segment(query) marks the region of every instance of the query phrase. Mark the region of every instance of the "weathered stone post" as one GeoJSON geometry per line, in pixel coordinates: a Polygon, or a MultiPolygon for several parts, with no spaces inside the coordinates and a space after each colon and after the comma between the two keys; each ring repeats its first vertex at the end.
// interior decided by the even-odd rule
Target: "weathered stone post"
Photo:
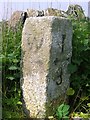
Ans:
{"type": "Polygon", "coordinates": [[[50,16],[48,17],[33,17],[27,18],[27,19],[24,26],[22,36],[22,84],[21,84],[23,95],[24,104],[28,112],[27,113],[30,117],[37,118],[44,118],[48,116],[53,115],[57,106],[61,104],[63,100],[65,100],[66,91],[69,86],[69,74],[67,71],[67,67],[70,62],[71,57],[72,53],[72,27],[71,22],[67,19],[58,17],[50,16]]]}

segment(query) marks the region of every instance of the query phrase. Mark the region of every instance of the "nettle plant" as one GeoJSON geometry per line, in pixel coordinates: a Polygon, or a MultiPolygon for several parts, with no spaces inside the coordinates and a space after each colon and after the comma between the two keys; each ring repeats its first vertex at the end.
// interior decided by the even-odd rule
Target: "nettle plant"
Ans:
{"type": "Polygon", "coordinates": [[[72,47],[73,45],[72,59],[71,63],[68,67],[68,71],[71,73],[70,82],[72,88],[74,89],[75,93],[75,94],[70,97],[70,100],[71,112],[81,112],[89,114],[88,108],[90,111],[90,108],[88,106],[90,98],[90,20],[88,19],[81,19],[79,20],[72,20],[73,28],[73,38],[72,47]]]}
{"type": "Polygon", "coordinates": [[[65,119],[69,119],[68,114],[69,114],[69,110],[70,106],[66,104],[62,103],[64,104],[61,104],[58,108],[56,112],[56,116],[57,116],[59,120],[65,119]]]}
{"type": "Polygon", "coordinates": [[[21,40],[22,30],[22,26],[19,24],[17,27],[17,29],[12,29],[7,26],[6,22],[2,22],[2,40],[3,38],[2,45],[2,50],[1,57],[0,57],[2,60],[2,108],[3,118],[18,118],[23,117],[22,106],[21,99],[20,101],[21,97],[20,82],[20,67],[21,51],[21,40]]]}

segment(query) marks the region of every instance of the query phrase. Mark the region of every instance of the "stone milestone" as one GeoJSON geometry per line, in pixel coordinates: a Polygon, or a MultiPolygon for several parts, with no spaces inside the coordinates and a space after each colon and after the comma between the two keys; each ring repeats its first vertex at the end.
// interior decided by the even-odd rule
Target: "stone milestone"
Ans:
{"type": "Polygon", "coordinates": [[[22,46],[21,44],[22,50],[22,74],[21,85],[24,103],[23,104],[25,110],[29,117],[34,118],[45,118],[49,116],[51,116],[55,113],[57,106],[59,106],[62,102],[63,101],[67,101],[66,90],[68,89],[69,85],[69,77],[70,75],[67,70],[67,67],[71,60],[72,50],[72,26],[70,20],[63,18],[52,16],[45,16],[43,17],[31,17],[26,19],[23,30],[22,35],[22,46]]]}

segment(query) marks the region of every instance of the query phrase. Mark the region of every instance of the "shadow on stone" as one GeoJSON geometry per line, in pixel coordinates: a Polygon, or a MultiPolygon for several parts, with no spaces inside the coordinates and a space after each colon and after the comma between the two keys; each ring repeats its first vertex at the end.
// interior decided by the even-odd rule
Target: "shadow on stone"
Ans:
{"type": "Polygon", "coordinates": [[[72,31],[71,24],[69,20],[59,19],[61,18],[57,18],[53,21],[52,25],[51,34],[52,38],[50,48],[50,54],[49,63],[47,79],[47,102],[48,100],[47,104],[46,102],[47,116],[50,116],[55,115],[56,110],[58,106],[64,102],[68,103],[68,99],[66,95],[66,92],[69,86],[69,76],[70,76],[68,72],[67,71],[67,67],[71,60],[72,48],[71,43],[72,35],[72,31]]]}

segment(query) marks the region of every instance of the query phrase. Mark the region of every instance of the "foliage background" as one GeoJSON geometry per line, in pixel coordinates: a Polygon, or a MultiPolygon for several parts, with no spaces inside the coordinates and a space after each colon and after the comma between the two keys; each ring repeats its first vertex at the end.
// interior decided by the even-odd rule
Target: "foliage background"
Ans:
{"type": "Polygon", "coordinates": [[[87,18],[83,19],[79,19],[75,20],[74,19],[72,20],[73,28],[73,37],[72,41],[73,39],[72,47],[73,45],[72,59],[71,64],[69,66],[69,71],[71,74],[70,81],[71,87],[75,90],[75,94],[74,95],[70,97],[70,99],[71,113],[72,111],[75,112],[79,112],[79,113],[81,112],[89,114],[89,118],[90,116],[90,106],[88,106],[88,105],[90,101],[90,20],[87,18]]]}
{"type": "Polygon", "coordinates": [[[2,25],[2,35],[3,39],[2,46],[2,52],[1,56],[2,60],[2,90],[2,115],[4,119],[7,118],[24,118],[24,114],[22,108],[21,96],[20,81],[20,68],[21,52],[21,41],[22,29],[22,25],[20,24],[18,24],[17,28],[12,29],[8,27],[6,22],[3,22],[2,25]]]}
{"type": "MultiPolygon", "coordinates": [[[[81,115],[83,116],[87,115],[87,117],[90,117],[89,114],[90,116],[90,21],[88,18],[82,19],[76,19],[69,18],[72,20],[73,28],[73,51],[71,64],[68,67],[68,72],[72,73],[71,74],[70,81],[71,86],[75,92],[72,96],[69,97],[70,113],[71,114],[76,115],[77,112],[79,112],[78,116],[80,116],[81,112],[85,114],[81,115]]],[[[2,51],[0,55],[0,61],[2,61],[2,103],[3,115],[3,119],[8,118],[24,118],[26,117],[24,113],[23,114],[22,105],[21,98],[22,98],[20,86],[20,70],[21,50],[21,42],[22,30],[22,26],[20,23],[17,27],[17,29],[10,29],[7,25],[5,21],[3,21],[2,24],[2,39],[3,37],[2,46],[2,51]]]]}

